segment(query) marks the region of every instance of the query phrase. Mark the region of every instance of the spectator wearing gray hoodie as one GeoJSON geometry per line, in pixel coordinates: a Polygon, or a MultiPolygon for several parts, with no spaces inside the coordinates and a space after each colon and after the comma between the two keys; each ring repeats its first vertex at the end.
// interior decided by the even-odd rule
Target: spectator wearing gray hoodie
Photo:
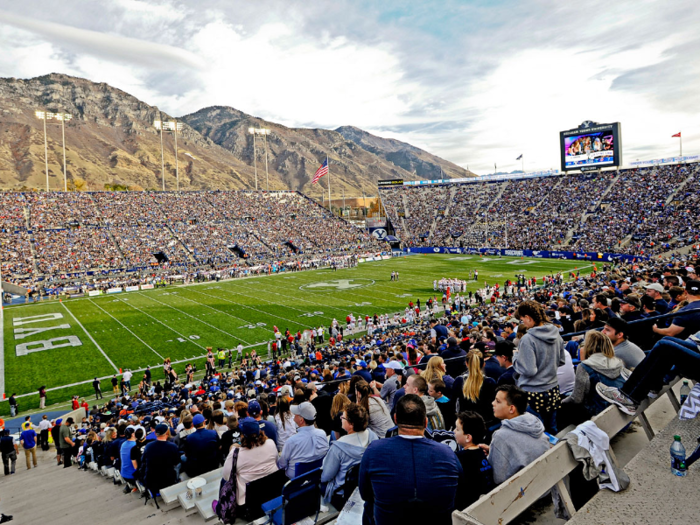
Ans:
{"type": "Polygon", "coordinates": [[[528,398],[526,393],[513,385],[504,385],[497,388],[496,397],[493,402],[494,416],[502,421],[501,428],[494,432],[490,446],[479,445],[488,452],[488,461],[493,469],[493,479],[496,484],[502,483],[546,452],[549,448],[549,442],[544,433],[544,427],[541,421],[535,416],[527,412],[528,398]]]}
{"type": "Polygon", "coordinates": [[[355,403],[350,403],[341,416],[341,425],[347,434],[332,443],[323,463],[323,470],[321,481],[326,484],[325,491],[325,498],[337,508],[341,508],[349,497],[343,490],[347,472],[354,466],[359,464],[365,451],[370,444],[380,438],[373,431],[367,428],[369,423],[369,416],[365,408],[355,403]]]}
{"type": "Polygon", "coordinates": [[[405,388],[406,394],[414,394],[420,396],[426,407],[426,414],[428,421],[428,430],[433,431],[446,429],[444,418],[434,398],[428,395],[428,383],[424,378],[416,374],[408,377],[405,388]]]}
{"type": "Polygon", "coordinates": [[[523,336],[513,359],[513,364],[516,374],[516,385],[527,393],[530,409],[541,418],[547,431],[552,434],[557,432],[556,412],[561,405],[561,398],[557,375],[558,368],[566,363],[564,342],[556,326],[550,323],[542,304],[529,300],[523,302],[518,306],[517,315],[529,331],[523,336]]]}

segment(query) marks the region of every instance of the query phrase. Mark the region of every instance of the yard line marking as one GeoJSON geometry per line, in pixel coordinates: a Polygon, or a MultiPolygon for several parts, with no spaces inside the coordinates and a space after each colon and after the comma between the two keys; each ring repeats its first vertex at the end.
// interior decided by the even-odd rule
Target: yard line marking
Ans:
{"type": "Polygon", "coordinates": [[[123,303],[135,309],[145,315],[153,319],[157,322],[179,335],[182,338],[204,350],[206,350],[205,347],[197,343],[193,340],[174,329],[161,321],[155,317],[145,312],[139,308],[128,302],[124,301],[120,299],[123,303]]]}
{"type": "Polygon", "coordinates": [[[136,338],[157,355],[160,359],[164,360],[164,357],[156,351],[149,345],[133,332],[128,328],[120,321],[94,302],[92,299],[88,299],[91,303],[113,319],[117,322],[136,338]]]}
{"type": "MultiPolygon", "coordinates": [[[[204,295],[217,299],[223,300],[239,306],[253,310],[263,314],[270,317],[273,317],[287,321],[296,325],[304,326],[310,328],[314,328],[313,326],[302,323],[295,321],[273,314],[265,312],[256,308],[241,304],[230,300],[226,298],[209,294],[202,292],[196,291],[193,287],[192,291],[204,295]]],[[[257,300],[259,298],[253,297],[257,300]]],[[[245,295],[244,293],[239,295],[245,295]]]]}
{"type": "Polygon", "coordinates": [[[191,318],[225,334],[235,339],[244,343],[248,344],[248,341],[235,336],[215,326],[185,312],[177,308],[166,303],[160,301],[152,297],[145,295],[138,291],[138,294],[160,304],[168,307],[180,312],[185,315],[191,318]]]}
{"type": "Polygon", "coordinates": [[[77,318],[67,307],[61,300],[60,303],[63,307],[71,316],[76,322],[106,359],[112,366],[114,368],[115,372],[120,373],[118,368],[107,355],[104,351],[95,340],[90,333],[86,330],[82,324],[77,318]]]}
{"type": "MultiPolygon", "coordinates": [[[[183,295],[178,294],[177,297],[193,302],[197,304],[211,309],[217,312],[231,317],[238,320],[242,321],[248,324],[233,328],[236,329],[248,326],[250,322],[242,318],[236,316],[227,312],[218,309],[204,303],[199,302],[183,295]]],[[[207,315],[205,314],[197,314],[200,315],[207,315]]],[[[182,321],[183,319],[178,318],[182,321]]]]}

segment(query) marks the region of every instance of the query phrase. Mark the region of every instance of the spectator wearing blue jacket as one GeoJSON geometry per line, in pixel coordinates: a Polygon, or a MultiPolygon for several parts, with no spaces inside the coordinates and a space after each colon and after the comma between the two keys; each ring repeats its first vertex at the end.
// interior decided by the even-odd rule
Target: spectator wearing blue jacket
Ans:
{"type": "Polygon", "coordinates": [[[403,523],[427,523],[438,525],[452,524],[451,514],[454,509],[458,483],[462,474],[462,468],[454,452],[448,447],[425,437],[424,433],[427,425],[426,408],[420,397],[413,394],[406,394],[398,403],[395,418],[399,434],[395,437],[374,441],[367,449],[362,457],[359,475],[359,491],[365,503],[363,522],[384,525],[403,523]]]}
{"type": "Polygon", "coordinates": [[[326,484],[325,491],[325,498],[337,508],[342,508],[350,495],[344,492],[343,488],[347,473],[351,468],[360,463],[362,457],[368,446],[379,438],[373,431],[367,428],[369,423],[369,416],[366,410],[360,404],[350,403],[341,416],[342,427],[346,434],[332,443],[323,463],[323,471],[321,481],[326,484]]]}

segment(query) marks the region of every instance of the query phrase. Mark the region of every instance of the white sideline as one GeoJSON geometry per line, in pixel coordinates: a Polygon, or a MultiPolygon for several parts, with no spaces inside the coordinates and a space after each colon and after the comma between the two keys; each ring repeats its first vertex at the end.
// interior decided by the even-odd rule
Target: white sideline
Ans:
{"type": "Polygon", "coordinates": [[[119,369],[112,361],[107,355],[104,351],[95,340],[90,333],[86,330],[82,324],[75,316],[67,307],[61,300],[60,303],[63,307],[71,316],[89,338],[96,347],[110,364],[114,368],[115,372],[119,373],[119,369]]]}

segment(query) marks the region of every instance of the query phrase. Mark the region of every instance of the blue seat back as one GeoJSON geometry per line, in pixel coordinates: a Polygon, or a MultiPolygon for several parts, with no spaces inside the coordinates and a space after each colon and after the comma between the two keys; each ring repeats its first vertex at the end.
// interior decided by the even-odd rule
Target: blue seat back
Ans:
{"type": "Polygon", "coordinates": [[[305,463],[295,463],[295,478],[314,470],[321,468],[323,463],[323,459],[319,459],[311,462],[305,463]]]}
{"type": "Polygon", "coordinates": [[[282,493],[283,503],[283,514],[282,525],[291,525],[315,513],[317,515],[320,510],[321,498],[321,469],[318,468],[295,478],[287,483],[283,489],[282,493]]]}

